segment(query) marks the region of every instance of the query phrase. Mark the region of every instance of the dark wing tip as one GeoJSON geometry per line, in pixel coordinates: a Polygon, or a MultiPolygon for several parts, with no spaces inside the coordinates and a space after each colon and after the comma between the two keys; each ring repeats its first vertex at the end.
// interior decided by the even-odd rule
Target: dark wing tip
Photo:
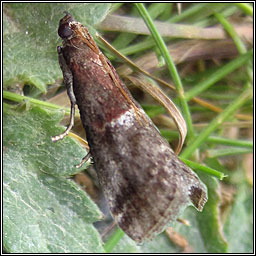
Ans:
{"type": "Polygon", "coordinates": [[[189,194],[191,201],[196,208],[201,212],[204,206],[207,201],[207,195],[206,191],[199,187],[195,186],[191,186],[190,190],[190,194],[189,194]]]}

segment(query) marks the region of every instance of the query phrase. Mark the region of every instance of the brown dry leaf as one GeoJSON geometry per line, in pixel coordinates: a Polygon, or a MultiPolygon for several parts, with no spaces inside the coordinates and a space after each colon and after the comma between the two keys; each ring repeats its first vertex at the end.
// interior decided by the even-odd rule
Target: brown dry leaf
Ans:
{"type": "MultiPolygon", "coordinates": [[[[159,33],[163,36],[175,38],[198,39],[223,39],[228,38],[228,36],[223,28],[219,27],[202,28],[190,25],[182,24],[172,24],[167,22],[155,21],[155,24],[159,33]]],[[[150,35],[150,32],[147,27],[142,18],[130,17],[126,16],[114,15],[108,15],[98,26],[99,29],[107,31],[115,31],[131,33],[146,35],[150,35]]],[[[246,23],[244,24],[235,24],[234,27],[236,31],[240,37],[252,37],[253,31],[253,27],[252,23],[246,23]]]]}
{"type": "MultiPolygon", "coordinates": [[[[175,64],[178,64],[190,61],[203,60],[214,59],[212,58],[218,59],[229,58],[234,57],[238,55],[237,49],[232,39],[225,39],[221,40],[186,40],[175,43],[168,44],[167,47],[170,53],[175,64]]],[[[156,68],[159,62],[155,52],[151,51],[138,58],[133,61],[135,65],[139,67],[143,67],[143,69],[149,72],[156,68]]],[[[131,68],[125,64],[117,68],[118,73],[122,76],[123,75],[129,75],[133,72],[131,68]]]]}
{"type": "Polygon", "coordinates": [[[136,76],[138,77],[132,76],[127,76],[126,78],[132,82],[134,84],[151,95],[154,98],[161,104],[164,106],[169,113],[173,119],[179,131],[180,136],[178,145],[175,151],[177,155],[181,150],[186,136],[187,130],[186,123],[183,117],[178,109],[168,96],[158,87],[155,86],[147,81],[145,77],[141,75],[136,76]]]}

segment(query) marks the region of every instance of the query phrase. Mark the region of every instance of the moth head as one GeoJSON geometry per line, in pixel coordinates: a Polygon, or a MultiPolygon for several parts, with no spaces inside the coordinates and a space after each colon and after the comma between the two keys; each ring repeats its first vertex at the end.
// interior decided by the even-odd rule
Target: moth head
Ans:
{"type": "Polygon", "coordinates": [[[73,33],[73,31],[70,25],[71,25],[71,23],[75,21],[73,17],[67,12],[65,11],[64,13],[66,14],[60,21],[59,23],[58,34],[62,39],[70,39],[72,37],[73,33]]]}

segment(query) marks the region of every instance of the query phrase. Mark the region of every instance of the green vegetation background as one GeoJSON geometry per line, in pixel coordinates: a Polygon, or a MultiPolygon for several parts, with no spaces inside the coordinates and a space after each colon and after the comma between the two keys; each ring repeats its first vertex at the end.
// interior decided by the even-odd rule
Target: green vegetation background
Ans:
{"type": "MultiPolygon", "coordinates": [[[[4,103],[3,108],[3,208],[3,242],[6,253],[67,253],[106,252],[100,235],[92,224],[102,218],[102,213],[86,193],[75,183],[68,178],[79,171],[74,166],[86,153],[79,143],[73,139],[69,138],[57,143],[52,143],[50,137],[59,133],[65,128],[58,125],[65,114],[61,111],[38,104],[32,103],[28,100],[23,100],[17,105],[4,103]]],[[[93,26],[103,20],[110,10],[112,4],[89,4],[75,3],[71,4],[45,3],[5,3],[3,21],[4,42],[3,53],[3,98],[14,101],[16,97],[6,91],[13,91],[20,88],[25,84],[35,88],[28,97],[39,98],[39,94],[46,93],[48,84],[54,84],[62,75],[57,61],[56,46],[61,44],[56,32],[59,20],[63,15],[64,10],[71,12],[80,22],[89,25],[90,32],[95,33],[93,26]]],[[[223,171],[229,175],[228,182],[236,186],[236,192],[224,222],[220,218],[220,209],[221,197],[219,180],[202,172],[199,176],[207,186],[209,199],[203,212],[199,213],[193,208],[188,208],[181,217],[188,220],[191,226],[186,226],[178,222],[172,224],[174,229],[186,239],[196,253],[253,252],[253,230],[252,221],[253,197],[251,188],[240,165],[234,175],[219,164],[218,157],[212,157],[208,162],[209,166],[223,171]]],[[[133,252],[143,253],[170,252],[180,252],[181,248],[171,242],[165,234],[161,234],[152,241],[139,246],[125,235],[116,243],[111,251],[124,253],[133,252]]],[[[233,4],[227,5],[223,4],[223,8],[217,7],[221,13],[223,9],[234,8],[233,4]]]]}

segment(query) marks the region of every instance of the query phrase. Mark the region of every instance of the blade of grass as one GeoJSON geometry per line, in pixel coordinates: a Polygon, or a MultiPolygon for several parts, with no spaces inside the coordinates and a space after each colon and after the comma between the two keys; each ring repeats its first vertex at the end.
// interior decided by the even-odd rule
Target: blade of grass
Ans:
{"type": "MultiPolygon", "coordinates": [[[[70,108],[67,108],[54,104],[44,101],[43,101],[29,97],[20,95],[12,92],[7,91],[3,91],[3,99],[10,100],[16,102],[22,102],[27,100],[28,101],[33,104],[40,106],[42,106],[53,109],[65,110],[65,115],[70,115],[70,108]]],[[[75,117],[79,117],[80,116],[78,112],[75,117]]],[[[79,111],[75,111],[77,112],[79,111]]]]}
{"type": "Polygon", "coordinates": [[[162,15],[163,12],[167,9],[168,9],[171,4],[172,3],[161,3],[157,2],[159,3],[153,3],[148,7],[148,11],[150,15],[153,18],[151,19],[155,19],[159,16],[162,15]]]}
{"type": "Polygon", "coordinates": [[[119,227],[113,232],[113,233],[108,240],[104,245],[104,248],[106,253],[110,253],[122,237],[123,237],[124,233],[119,227]]]}
{"type": "Polygon", "coordinates": [[[220,149],[213,149],[207,150],[206,155],[207,153],[207,157],[211,158],[215,158],[227,156],[236,155],[246,154],[253,153],[253,151],[252,149],[242,148],[222,148],[220,149]]]}
{"type": "Polygon", "coordinates": [[[247,52],[246,48],[244,44],[237,34],[234,28],[223,15],[219,13],[215,13],[215,16],[222,25],[223,27],[232,38],[240,54],[246,53],[247,52]]]}
{"type": "MultiPolygon", "coordinates": [[[[118,34],[118,35],[112,43],[113,46],[117,49],[119,49],[125,47],[131,43],[138,35],[136,34],[128,33],[124,33],[122,32],[118,34]]],[[[137,9],[133,6],[129,14],[131,16],[137,16],[137,9]]]]}
{"type": "Polygon", "coordinates": [[[237,140],[229,139],[215,136],[211,136],[207,139],[207,143],[208,142],[219,144],[231,146],[236,147],[241,147],[246,148],[253,149],[253,142],[251,141],[241,140],[237,140]]]}
{"type": "MultiPolygon", "coordinates": [[[[97,35],[96,39],[100,39],[96,42],[100,42],[102,46],[104,42],[104,46],[108,46],[106,47],[111,50],[111,54],[113,54],[119,58],[121,60],[127,64],[135,71],[140,72],[151,78],[156,81],[162,85],[166,86],[174,90],[176,90],[175,86],[166,82],[163,80],[149,73],[143,69],[138,66],[119,51],[118,51],[109,44],[104,38],[99,35],[97,35]]],[[[197,97],[194,97],[193,100],[194,101],[200,105],[211,110],[215,112],[221,112],[222,110],[221,108],[206,101],[197,97]]],[[[240,114],[236,114],[236,118],[243,120],[252,120],[252,117],[248,115],[240,114]]]]}
{"type": "Polygon", "coordinates": [[[232,3],[237,6],[241,9],[247,14],[251,16],[253,16],[253,7],[248,3],[232,3]]]}
{"type": "Polygon", "coordinates": [[[231,72],[244,65],[253,55],[253,51],[252,49],[245,54],[241,55],[227,64],[221,67],[209,77],[202,82],[193,87],[194,88],[190,90],[185,93],[185,99],[188,101],[199,94],[204,91],[231,72]]]}
{"type": "Polygon", "coordinates": [[[219,179],[220,180],[224,180],[222,179],[228,176],[226,175],[225,174],[214,169],[206,166],[204,166],[195,162],[185,159],[181,157],[179,157],[182,161],[190,167],[195,170],[200,171],[206,172],[206,173],[219,179]]]}
{"type": "Polygon", "coordinates": [[[169,18],[167,21],[168,22],[173,23],[180,22],[182,20],[194,15],[195,14],[199,12],[205,8],[208,4],[209,3],[198,3],[194,5],[187,9],[183,11],[182,12],[181,14],[177,15],[174,16],[169,18]]]}
{"type": "MultiPolygon", "coordinates": [[[[209,8],[208,7],[209,3],[205,3],[199,4],[198,3],[186,10],[179,15],[175,15],[168,20],[168,22],[180,22],[184,19],[194,15],[196,15],[197,19],[195,23],[194,22],[194,26],[201,27],[211,26],[215,24],[213,22],[209,22],[207,18],[213,14],[214,12],[221,11],[221,9],[225,7],[226,6],[215,6],[215,9],[209,8]],[[200,22],[197,21],[198,19],[198,12],[199,14],[203,13],[207,13],[207,14],[204,20],[200,19],[200,22]],[[207,10],[212,10],[210,11],[207,10]]],[[[133,45],[120,49],[120,52],[125,55],[129,55],[138,53],[138,52],[152,48],[155,44],[154,40],[150,37],[148,37],[148,38],[133,45]]],[[[237,8],[232,8],[232,6],[231,5],[228,9],[224,9],[222,12],[224,16],[229,16],[233,14],[237,8]]],[[[168,42],[173,39],[171,38],[166,38],[166,42],[168,42]]]]}
{"type": "MultiPolygon", "coordinates": [[[[236,46],[239,53],[241,54],[245,54],[247,51],[246,47],[245,45],[236,32],[234,28],[223,15],[219,13],[215,13],[216,18],[217,18],[222,25],[223,27],[231,37],[233,40],[236,46]]],[[[246,71],[251,82],[253,81],[252,65],[247,64],[246,71]]]]}
{"type": "MultiPolygon", "coordinates": [[[[253,143],[252,141],[244,140],[239,140],[229,139],[221,137],[215,136],[209,136],[206,140],[206,142],[212,143],[220,145],[224,145],[228,146],[246,148],[251,150],[252,148],[253,150],[253,143]]],[[[160,129],[161,135],[167,139],[169,141],[171,141],[178,138],[178,133],[179,132],[168,129],[160,129]]]]}
{"type": "MultiPolygon", "coordinates": [[[[123,48],[130,44],[138,35],[137,34],[127,33],[120,33],[112,43],[113,46],[117,49],[123,48]]],[[[152,3],[149,7],[148,11],[153,19],[157,18],[166,8],[167,5],[169,5],[169,3],[164,3],[166,4],[160,3],[152,3]]],[[[137,8],[134,6],[133,6],[130,13],[131,16],[138,16],[137,8]]]]}
{"type": "MultiPolygon", "coordinates": [[[[193,100],[202,106],[203,106],[215,112],[218,112],[219,113],[223,111],[223,109],[208,102],[197,97],[193,97],[193,100]]],[[[239,113],[234,116],[237,118],[243,120],[249,121],[253,120],[253,117],[249,115],[243,114],[239,114],[239,113]]]]}
{"type": "Polygon", "coordinates": [[[248,88],[238,97],[211,122],[209,124],[199,135],[190,141],[189,146],[181,153],[181,157],[185,158],[189,158],[198,147],[204,142],[206,138],[208,138],[211,133],[215,130],[228,118],[240,107],[250,98],[252,97],[253,91],[251,86],[248,88]]]}
{"type": "Polygon", "coordinates": [[[164,21],[169,18],[173,11],[173,3],[168,2],[168,5],[166,5],[164,10],[161,15],[160,14],[159,20],[164,21]]]}
{"type": "Polygon", "coordinates": [[[152,35],[160,51],[164,58],[169,71],[172,78],[176,87],[177,91],[180,101],[184,114],[184,115],[188,129],[188,136],[191,138],[195,137],[194,136],[194,132],[191,118],[189,110],[188,105],[184,97],[184,92],[181,80],[179,76],[175,65],[171,58],[171,57],[167,48],[162,38],[158,32],[151,18],[146,9],[142,3],[137,3],[135,4],[139,11],[146,24],[152,35]]]}
{"type": "Polygon", "coordinates": [[[109,14],[113,13],[120,8],[121,8],[121,6],[125,3],[113,3],[111,6],[111,8],[109,12],[109,14]]]}

